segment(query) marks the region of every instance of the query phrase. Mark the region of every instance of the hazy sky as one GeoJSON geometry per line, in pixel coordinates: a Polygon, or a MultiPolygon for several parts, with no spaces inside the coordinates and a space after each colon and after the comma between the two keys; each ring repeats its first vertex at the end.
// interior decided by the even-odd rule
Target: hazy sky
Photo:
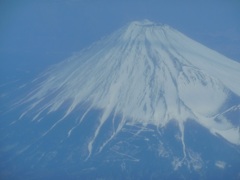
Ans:
{"type": "Polygon", "coordinates": [[[1,0],[0,3],[0,68],[1,73],[10,71],[8,67],[15,67],[15,70],[28,72],[35,71],[37,72],[56,62],[62,61],[73,53],[78,51],[114,31],[129,22],[136,20],[148,19],[152,21],[168,24],[190,37],[219,52],[239,62],[240,62],[240,0],[139,0],[37,0],[1,0]]]}

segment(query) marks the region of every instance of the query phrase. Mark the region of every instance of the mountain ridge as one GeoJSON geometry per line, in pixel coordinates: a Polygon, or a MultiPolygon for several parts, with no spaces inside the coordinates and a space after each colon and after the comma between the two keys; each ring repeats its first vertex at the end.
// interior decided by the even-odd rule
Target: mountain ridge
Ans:
{"type": "Polygon", "coordinates": [[[234,125],[227,119],[220,121],[215,121],[215,116],[222,112],[218,112],[225,104],[231,95],[235,94],[239,102],[240,90],[240,64],[229,59],[189,38],[176,30],[168,26],[154,23],[146,20],[140,22],[136,21],[131,23],[90,47],[80,53],[53,67],[42,76],[46,79],[40,81],[37,88],[21,103],[29,105],[20,117],[20,119],[32,111],[36,114],[32,120],[37,120],[45,114],[49,114],[58,110],[66,101],[71,100],[70,104],[63,116],[52,125],[43,135],[44,137],[74,111],[79,104],[85,103],[89,104],[86,111],[82,115],[76,125],[68,130],[68,138],[76,127],[80,126],[89,112],[95,108],[104,110],[98,121],[97,119],[98,124],[88,145],[89,158],[92,152],[93,145],[102,128],[107,121],[114,121],[109,119],[111,114],[121,115],[122,119],[118,126],[109,138],[112,139],[114,134],[117,134],[126,123],[140,123],[144,126],[151,124],[161,127],[166,126],[170,121],[174,120],[178,122],[182,137],[182,143],[184,148],[184,122],[189,119],[194,119],[200,124],[206,128],[215,135],[219,134],[228,141],[236,145],[240,145],[239,126],[234,125]],[[43,102],[43,106],[38,106],[43,102]]]}
{"type": "Polygon", "coordinates": [[[5,179],[23,178],[28,179],[152,179],[239,179],[240,155],[240,98],[239,89],[240,65],[226,57],[204,46],[169,26],[145,20],[130,23],[76,54],[48,69],[31,82],[16,89],[16,93],[4,100],[9,104],[13,102],[9,107],[2,110],[0,125],[1,131],[0,146],[0,176],[5,179]]]}

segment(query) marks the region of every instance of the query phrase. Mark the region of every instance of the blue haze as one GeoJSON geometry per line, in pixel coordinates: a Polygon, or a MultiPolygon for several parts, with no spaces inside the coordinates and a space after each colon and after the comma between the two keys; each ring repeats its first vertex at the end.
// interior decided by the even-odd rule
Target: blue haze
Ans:
{"type": "MultiPolygon", "coordinates": [[[[240,62],[240,1],[236,0],[184,0],[180,1],[176,0],[170,0],[166,1],[160,0],[37,0],[0,0],[0,97],[5,100],[0,102],[0,119],[4,117],[2,114],[8,110],[8,105],[13,103],[15,96],[8,96],[12,94],[19,95],[16,89],[24,83],[28,83],[40,73],[51,65],[59,62],[90,45],[94,42],[111,33],[124,25],[134,20],[148,19],[155,22],[164,23],[169,25],[197,41],[215,50],[236,61],[240,62]]],[[[222,139],[213,136],[209,139],[210,133],[195,123],[188,122],[186,129],[186,142],[195,150],[201,151],[203,157],[209,161],[214,162],[213,153],[218,158],[231,162],[233,167],[225,174],[212,164],[207,165],[206,169],[213,169],[205,175],[210,179],[225,177],[231,177],[231,173],[235,175],[238,173],[239,161],[235,158],[238,153],[232,153],[231,147],[226,146],[222,147],[222,139]],[[223,151],[231,156],[221,157],[223,151]],[[205,145],[205,139],[208,139],[210,146],[205,145]]],[[[107,177],[118,177],[118,179],[133,178],[135,174],[141,172],[138,178],[143,180],[150,177],[146,175],[152,174],[153,179],[159,177],[157,173],[164,174],[166,178],[179,178],[182,174],[169,175],[172,171],[170,162],[164,162],[164,166],[158,162],[151,163],[156,159],[152,152],[155,147],[151,149],[139,139],[130,139],[129,144],[137,144],[143,147],[142,151],[136,155],[144,157],[144,160],[149,168],[142,167],[141,165],[125,164],[131,171],[123,177],[118,170],[118,163],[114,163],[111,171],[107,165],[98,164],[97,166],[108,172],[107,177]]],[[[44,170],[45,161],[42,166],[36,174],[37,179],[46,179],[46,177],[65,178],[72,174],[73,179],[79,177],[78,166],[85,167],[83,162],[67,163],[68,168],[57,166],[59,162],[52,161],[48,165],[49,171],[44,170]],[[57,172],[62,172],[58,176],[57,172]]],[[[24,145],[30,143],[36,134],[42,134],[41,130],[36,126],[30,126],[34,129],[29,129],[29,122],[24,122],[21,126],[17,126],[16,129],[4,129],[0,134],[1,135],[5,132],[14,132],[20,135],[18,141],[24,145]]],[[[170,124],[166,129],[166,139],[162,139],[172,147],[181,148],[181,144],[175,143],[172,131],[179,131],[174,124],[170,124]],[[169,139],[173,139],[172,141],[168,142],[169,139]]],[[[65,144],[69,149],[62,149],[62,154],[67,154],[71,150],[71,146],[76,144],[86,137],[79,138],[79,134],[76,133],[71,141],[65,144]]],[[[24,168],[29,168],[29,164],[22,164],[25,157],[16,158],[16,166],[23,168],[15,172],[15,178],[21,176],[24,168]]],[[[86,172],[86,179],[94,179],[104,176],[103,172],[98,171],[94,176],[86,172]]],[[[40,141],[38,145],[42,143],[42,148],[50,149],[54,148],[54,144],[44,146],[45,141],[40,141]]],[[[49,138],[49,142],[54,141],[59,132],[54,131],[49,138]]],[[[142,135],[153,141],[158,140],[150,134],[143,132],[142,135]]],[[[200,177],[192,172],[187,172],[190,173],[188,178],[197,179],[200,177]]],[[[88,115],[91,120],[97,117],[99,112],[96,112],[88,115]]],[[[116,140],[116,141],[129,135],[123,132],[116,140]]],[[[6,118],[12,119],[17,118],[14,113],[6,118]]],[[[51,160],[55,154],[50,154],[46,157],[51,160]]],[[[76,158],[82,155],[76,150],[76,158]]],[[[63,131],[68,128],[69,124],[65,124],[63,131]]],[[[90,121],[88,126],[94,126],[94,123],[90,121]]],[[[29,178],[27,171],[23,178],[29,178]]],[[[61,112],[53,118],[61,117],[61,112]]],[[[187,170],[187,168],[183,168],[183,175],[187,170]]],[[[85,166],[90,167],[94,161],[85,166]]],[[[109,158],[107,153],[102,156],[109,158]]],[[[48,121],[42,126],[48,126],[48,121]]],[[[66,159],[57,159],[61,162],[66,159]]],[[[53,119],[49,116],[47,120],[53,119]]],[[[2,148],[5,144],[0,144],[2,148]]],[[[30,150],[34,151],[34,147],[30,150]]],[[[178,151],[175,153],[182,153],[178,151]]],[[[103,157],[98,156],[99,159],[103,157]]]]}

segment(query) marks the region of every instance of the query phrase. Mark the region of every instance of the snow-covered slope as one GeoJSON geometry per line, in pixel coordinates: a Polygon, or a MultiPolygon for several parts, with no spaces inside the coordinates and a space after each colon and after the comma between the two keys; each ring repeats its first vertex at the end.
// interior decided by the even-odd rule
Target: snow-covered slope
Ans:
{"type": "Polygon", "coordinates": [[[223,112],[232,107],[240,105],[240,64],[200,44],[167,25],[157,24],[146,20],[131,23],[70,58],[54,66],[36,80],[38,86],[20,103],[29,105],[19,119],[33,113],[32,121],[39,121],[44,120],[43,116],[52,112],[59,110],[64,103],[70,102],[62,118],[57,120],[42,136],[45,136],[62,122],[79,106],[84,106],[86,111],[79,115],[78,121],[70,128],[66,136],[70,137],[73,132],[85,120],[85,116],[93,109],[103,110],[101,117],[96,120],[97,126],[88,143],[89,157],[91,154],[93,146],[104,124],[109,121],[115,122],[114,117],[121,116],[121,121],[109,137],[109,141],[118,133],[125,124],[141,124],[145,126],[152,124],[161,128],[173,120],[178,123],[181,133],[181,138],[184,151],[184,122],[191,119],[196,121],[214,134],[219,135],[234,144],[240,145],[239,124],[233,124],[231,119],[224,116],[223,112]],[[232,97],[237,98],[234,104],[228,104],[232,97]]]}

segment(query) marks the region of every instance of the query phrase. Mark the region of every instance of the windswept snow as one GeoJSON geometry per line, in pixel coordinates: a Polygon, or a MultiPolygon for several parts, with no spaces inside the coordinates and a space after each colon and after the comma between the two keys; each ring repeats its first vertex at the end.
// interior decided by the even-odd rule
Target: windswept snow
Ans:
{"type": "Polygon", "coordinates": [[[89,106],[84,114],[79,115],[79,120],[75,126],[69,129],[68,136],[70,136],[77,126],[80,126],[86,115],[93,109],[99,109],[103,110],[102,118],[96,119],[98,125],[88,145],[89,157],[92,151],[93,145],[104,123],[113,120],[108,118],[113,112],[123,117],[112,136],[109,139],[120,131],[122,126],[127,122],[133,125],[139,123],[143,125],[153,124],[161,128],[165,126],[169,121],[173,120],[178,121],[182,136],[183,150],[185,154],[184,131],[184,122],[188,119],[193,119],[203,126],[209,129],[213,134],[217,134],[234,144],[240,144],[239,132],[239,128],[233,126],[229,120],[219,122],[215,121],[215,117],[224,107],[229,98],[233,94],[240,97],[240,64],[231,60],[185,36],[176,30],[166,25],[157,24],[144,20],[146,21],[133,22],[117,31],[104,39],[83,50],[78,54],[61,63],[57,64],[36,80],[39,83],[37,88],[29,95],[23,103],[27,103],[28,107],[21,117],[22,118],[27,114],[34,111],[36,115],[34,119],[40,118],[42,113],[50,113],[58,110],[66,102],[70,100],[71,102],[63,117],[52,126],[46,133],[53,129],[76,109],[79,105],[84,104],[89,106]]]}

